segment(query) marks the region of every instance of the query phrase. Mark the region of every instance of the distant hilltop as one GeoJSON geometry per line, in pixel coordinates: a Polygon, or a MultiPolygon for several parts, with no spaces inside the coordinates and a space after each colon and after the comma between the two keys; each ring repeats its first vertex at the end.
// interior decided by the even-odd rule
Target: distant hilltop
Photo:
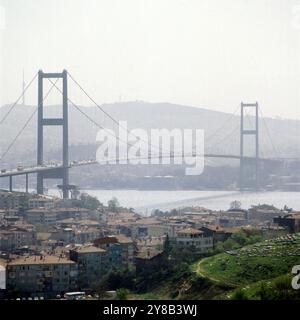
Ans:
{"type": "MultiPolygon", "coordinates": [[[[234,115],[207,109],[167,103],[149,103],[140,101],[107,104],[100,106],[115,119],[127,121],[129,129],[141,128],[147,130],[156,128],[203,129],[205,133],[205,149],[214,152],[225,149],[228,153],[239,154],[239,126],[240,120],[239,111],[234,115]]],[[[271,156],[300,157],[300,121],[296,120],[277,119],[265,118],[260,124],[260,134],[261,154],[265,157],[271,156]],[[270,136],[272,137],[273,145],[270,141],[270,136]],[[264,123],[268,125],[267,131],[264,123]]],[[[91,145],[95,144],[97,130],[97,126],[92,124],[77,110],[70,103],[69,116],[69,137],[70,145],[76,146],[91,145]]],[[[0,146],[2,150],[12,141],[36,107],[18,105],[11,113],[5,122],[1,125],[0,146]]],[[[25,130],[11,153],[7,155],[6,162],[14,161],[18,158],[28,158],[32,153],[32,159],[35,159],[37,122],[36,115],[25,130]]],[[[101,126],[112,129],[117,131],[117,125],[96,107],[79,107],[101,126]]],[[[55,154],[61,145],[60,132],[57,128],[45,128],[45,139],[48,152],[55,154]]],[[[50,106],[45,108],[45,116],[56,117],[61,114],[61,106],[50,106]]],[[[0,120],[9,109],[11,105],[5,105],[0,110],[0,120]]]]}

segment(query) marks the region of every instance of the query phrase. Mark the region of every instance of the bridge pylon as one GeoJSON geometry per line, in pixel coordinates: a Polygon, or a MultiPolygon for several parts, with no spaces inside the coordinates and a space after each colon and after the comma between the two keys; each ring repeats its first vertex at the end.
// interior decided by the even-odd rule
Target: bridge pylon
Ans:
{"type": "Polygon", "coordinates": [[[44,73],[41,69],[38,74],[38,130],[37,153],[37,166],[44,166],[43,152],[44,154],[44,132],[43,128],[46,126],[61,126],[63,130],[63,142],[62,155],[63,165],[56,170],[52,170],[48,172],[37,172],[37,194],[44,194],[44,179],[62,179],[62,184],[63,198],[69,198],[69,161],[68,128],[68,90],[67,71],[65,70],[61,73],[44,73]],[[62,118],[44,118],[43,109],[44,94],[43,79],[58,79],[62,78],[62,118]]]}
{"type": "Polygon", "coordinates": [[[240,170],[239,187],[241,191],[246,189],[252,189],[259,190],[259,127],[258,102],[254,103],[245,103],[241,102],[241,116],[240,139],[240,170]],[[245,156],[245,136],[254,136],[255,140],[255,153],[254,158],[250,159],[245,156]],[[255,109],[255,123],[254,128],[246,128],[245,123],[245,109],[255,109]],[[252,182],[247,185],[247,180],[252,182]]]}

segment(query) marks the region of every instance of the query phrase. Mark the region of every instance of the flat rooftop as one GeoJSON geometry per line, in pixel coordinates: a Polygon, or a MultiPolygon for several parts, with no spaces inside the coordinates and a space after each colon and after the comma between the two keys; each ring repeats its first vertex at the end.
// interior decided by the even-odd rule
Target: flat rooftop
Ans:
{"type": "Polygon", "coordinates": [[[66,258],[61,258],[57,256],[49,255],[46,256],[23,256],[15,259],[7,263],[8,266],[27,265],[45,265],[50,264],[48,265],[55,264],[74,264],[76,263],[66,258]]]}
{"type": "Polygon", "coordinates": [[[177,232],[177,235],[185,235],[183,234],[198,235],[203,234],[204,232],[200,230],[192,228],[187,228],[182,230],[181,230],[177,232]]]}
{"type": "Polygon", "coordinates": [[[79,247],[74,249],[74,251],[75,251],[79,253],[104,253],[107,251],[105,250],[104,249],[93,246],[86,246],[84,247],[79,247]]]}

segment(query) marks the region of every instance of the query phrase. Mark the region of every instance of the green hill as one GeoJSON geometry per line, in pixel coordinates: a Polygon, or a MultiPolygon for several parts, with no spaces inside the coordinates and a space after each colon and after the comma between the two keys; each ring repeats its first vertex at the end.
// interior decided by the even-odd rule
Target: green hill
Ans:
{"type": "Polygon", "coordinates": [[[216,283],[230,285],[228,286],[237,287],[263,280],[270,279],[286,274],[290,273],[293,266],[300,263],[300,234],[296,234],[269,240],[239,249],[216,255],[202,260],[194,265],[197,274],[202,277],[207,278],[216,283]]]}

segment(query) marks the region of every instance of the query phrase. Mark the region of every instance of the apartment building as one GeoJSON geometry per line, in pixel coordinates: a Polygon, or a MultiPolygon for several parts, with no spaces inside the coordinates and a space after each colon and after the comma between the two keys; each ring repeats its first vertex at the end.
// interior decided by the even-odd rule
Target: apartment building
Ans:
{"type": "Polygon", "coordinates": [[[300,232],[300,213],[298,212],[293,212],[284,216],[279,216],[274,218],[274,223],[279,225],[280,226],[285,228],[291,233],[295,233],[300,232]]]}
{"type": "Polygon", "coordinates": [[[199,253],[206,253],[211,249],[213,248],[213,237],[211,236],[205,235],[204,231],[203,231],[196,229],[190,228],[186,228],[177,232],[177,234],[175,238],[174,239],[175,244],[180,247],[188,247],[195,248],[195,250],[199,253]]]}
{"type": "Polygon", "coordinates": [[[29,209],[38,208],[42,208],[49,209],[54,208],[54,199],[49,197],[43,197],[39,196],[41,197],[34,197],[28,200],[28,207],[29,209]]]}
{"type": "Polygon", "coordinates": [[[71,260],[77,263],[78,267],[78,284],[81,289],[89,288],[95,283],[101,279],[105,272],[106,268],[105,269],[106,263],[106,250],[93,246],[81,246],[74,249],[70,250],[69,255],[71,260]]]}
{"type": "Polygon", "coordinates": [[[12,192],[4,191],[0,191],[0,209],[13,209],[18,210],[22,207],[25,206],[27,199],[27,194],[19,192],[12,192]]]}
{"type": "Polygon", "coordinates": [[[6,287],[8,291],[19,293],[23,295],[39,296],[43,296],[46,298],[51,298],[58,294],[62,294],[64,292],[72,291],[77,289],[77,278],[78,272],[77,265],[75,262],[63,257],[46,255],[42,256],[25,256],[17,258],[7,262],[5,266],[6,270],[6,287]]]}
{"type": "Polygon", "coordinates": [[[26,211],[25,216],[26,221],[31,224],[36,225],[53,225],[56,223],[57,219],[57,211],[49,209],[43,208],[33,208],[35,209],[30,209],[26,211]]]}
{"type": "Polygon", "coordinates": [[[12,251],[23,246],[35,245],[36,243],[36,232],[34,228],[30,227],[23,227],[13,226],[14,225],[3,228],[0,228],[0,251],[12,251]]]}
{"type": "Polygon", "coordinates": [[[113,266],[116,267],[121,267],[123,264],[123,253],[122,255],[123,248],[118,241],[118,239],[114,236],[108,236],[106,237],[102,237],[97,239],[93,242],[96,247],[101,248],[107,251],[107,269],[111,269],[113,266]]]}
{"type": "Polygon", "coordinates": [[[74,232],[74,243],[81,244],[90,243],[94,241],[96,239],[102,236],[102,230],[95,227],[83,227],[76,229],[74,232]]]}
{"type": "Polygon", "coordinates": [[[131,238],[129,238],[123,235],[117,235],[115,237],[120,245],[122,249],[122,264],[127,267],[129,268],[133,266],[134,264],[134,256],[136,251],[136,247],[134,243],[131,238]]]}

